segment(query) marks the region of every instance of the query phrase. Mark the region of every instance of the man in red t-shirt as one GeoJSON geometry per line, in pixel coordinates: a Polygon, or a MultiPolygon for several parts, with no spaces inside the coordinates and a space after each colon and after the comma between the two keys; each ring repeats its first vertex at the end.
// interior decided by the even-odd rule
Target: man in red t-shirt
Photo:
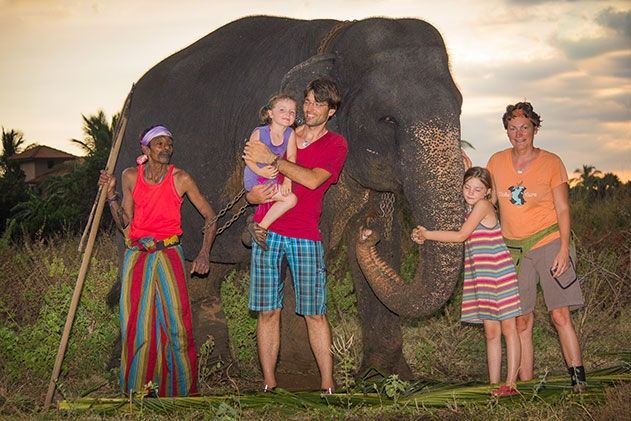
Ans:
{"type": "MultiPolygon", "coordinates": [[[[324,195],[331,184],[337,181],[347,155],[347,143],[343,136],[328,130],[327,122],[340,107],[341,98],[334,81],[317,79],[307,84],[303,106],[305,124],[297,129],[297,151],[296,164],[273,154],[262,142],[253,140],[247,143],[243,156],[250,160],[271,165],[280,173],[293,181],[293,191],[297,198],[297,205],[283,215],[269,227],[266,244],[267,252],[253,242],[250,275],[249,308],[258,312],[257,327],[257,338],[259,357],[265,381],[264,391],[269,391],[276,387],[275,370],[280,344],[280,315],[283,302],[283,280],[281,276],[281,262],[286,258],[293,277],[296,299],[296,313],[303,315],[306,320],[310,343],[320,371],[322,388],[325,393],[332,393],[334,389],[332,357],[330,353],[331,339],[330,329],[326,316],[326,271],[322,241],[319,225],[324,195]]],[[[270,202],[275,190],[272,184],[255,186],[246,196],[250,203],[259,204],[270,202]]],[[[254,217],[255,222],[260,222],[266,210],[266,206],[259,206],[254,217]]]]}

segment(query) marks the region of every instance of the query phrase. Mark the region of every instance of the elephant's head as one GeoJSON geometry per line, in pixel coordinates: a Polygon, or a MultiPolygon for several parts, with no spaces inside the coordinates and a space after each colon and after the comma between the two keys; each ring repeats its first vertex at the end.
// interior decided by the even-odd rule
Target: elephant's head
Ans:
{"type": "MultiPolygon", "coordinates": [[[[356,23],[337,38],[332,53],[315,56],[291,70],[284,79],[283,87],[300,97],[306,81],[318,76],[327,76],[337,81],[343,94],[343,104],[335,119],[339,131],[349,140],[349,153],[345,169],[349,176],[363,187],[377,191],[388,191],[404,197],[413,213],[414,222],[432,229],[449,230],[457,229],[462,221],[463,210],[461,190],[463,171],[460,149],[460,114],[462,98],[451,76],[445,46],[438,32],[430,25],[417,20],[369,20],[356,23]]],[[[400,281],[395,271],[388,272],[388,276],[380,276],[365,266],[371,262],[360,262],[365,276],[379,299],[393,312],[408,317],[420,317],[438,310],[451,295],[460,273],[462,258],[462,245],[428,242],[420,250],[415,280],[410,284],[400,281]]]]}

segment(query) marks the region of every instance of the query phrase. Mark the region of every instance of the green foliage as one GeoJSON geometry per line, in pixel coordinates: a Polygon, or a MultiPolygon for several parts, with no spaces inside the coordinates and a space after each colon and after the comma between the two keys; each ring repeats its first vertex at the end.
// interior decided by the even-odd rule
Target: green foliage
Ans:
{"type": "Polygon", "coordinates": [[[419,251],[419,247],[411,247],[409,251],[402,256],[401,270],[400,273],[401,277],[408,283],[412,281],[418,267],[419,251]]]}
{"type": "MultiPolygon", "coordinates": [[[[44,390],[47,385],[60,342],[76,280],[79,256],[76,250],[76,243],[53,240],[53,244],[39,242],[6,248],[0,245],[0,266],[3,270],[2,285],[0,292],[0,373],[3,383],[29,384],[29,390],[36,396],[44,390]]],[[[85,281],[80,303],[76,313],[66,352],[59,385],[72,394],[79,394],[78,388],[94,388],[95,383],[102,384],[108,375],[105,368],[118,332],[118,315],[107,307],[105,298],[112,281],[116,277],[117,269],[109,253],[98,247],[91,263],[92,270],[85,281]]],[[[105,239],[100,245],[112,247],[112,243],[105,239]]]]}
{"type": "Polygon", "coordinates": [[[409,387],[410,383],[399,378],[399,376],[395,374],[391,374],[385,381],[384,384],[384,388],[386,396],[391,399],[396,403],[397,403],[401,394],[405,392],[409,387]]]}
{"type": "Polygon", "coordinates": [[[345,391],[351,390],[355,384],[355,380],[354,378],[357,368],[357,362],[355,357],[352,352],[352,349],[354,341],[354,336],[350,336],[348,339],[341,337],[336,337],[333,341],[331,351],[334,357],[337,362],[338,372],[342,378],[341,385],[345,391]]]}
{"type": "MultiPolygon", "coordinates": [[[[87,117],[82,115],[84,121],[83,130],[85,135],[83,140],[71,139],[73,143],[79,144],[87,153],[82,162],[74,165],[72,172],[62,176],[52,177],[44,181],[37,189],[24,194],[17,199],[12,207],[11,217],[15,218],[25,232],[33,238],[38,235],[49,236],[53,234],[69,231],[77,231],[84,226],[92,207],[94,199],[98,190],[98,181],[100,170],[105,168],[112,144],[114,128],[119,118],[118,114],[114,115],[110,124],[102,110],[95,115],[87,117]]],[[[110,223],[110,215],[104,212],[105,224],[110,223]]],[[[0,181],[0,192],[3,185],[0,181]]],[[[13,185],[17,181],[12,180],[13,185]]]]}
{"type": "Polygon", "coordinates": [[[575,169],[574,173],[579,175],[570,180],[574,185],[570,192],[571,197],[576,200],[592,202],[615,193],[619,188],[623,185],[617,175],[610,172],[603,174],[593,166],[584,164],[581,169],[575,169]]]}
{"type": "MultiPolygon", "coordinates": [[[[31,378],[42,380],[50,375],[61,337],[73,290],[70,285],[51,285],[43,295],[45,304],[40,311],[37,322],[33,325],[19,326],[9,323],[3,326],[2,342],[0,346],[0,356],[5,363],[8,377],[15,380],[26,374],[31,378]]],[[[76,314],[73,327],[73,334],[69,342],[66,354],[65,375],[78,375],[102,371],[109,356],[109,351],[116,337],[118,329],[116,314],[107,309],[103,296],[94,296],[94,286],[89,281],[84,288],[82,304],[76,314]]]]}
{"type": "Polygon", "coordinates": [[[328,257],[327,286],[327,315],[330,322],[334,325],[340,324],[342,320],[350,318],[357,318],[357,301],[352,276],[346,265],[347,255],[346,246],[342,246],[337,250],[333,251],[328,257]]]}
{"type": "Polygon", "coordinates": [[[4,126],[2,129],[2,154],[0,154],[0,173],[5,174],[8,172],[19,172],[19,164],[16,162],[9,159],[14,155],[20,153],[21,146],[24,144],[24,140],[23,133],[15,130],[5,131],[4,126]]]}
{"type": "Polygon", "coordinates": [[[230,341],[233,355],[239,363],[239,365],[243,371],[257,372],[258,368],[258,357],[256,347],[256,318],[248,311],[248,295],[249,275],[245,273],[240,274],[236,271],[231,271],[226,277],[221,287],[221,296],[230,336],[230,341]]]}
{"type": "MultiPolygon", "coordinates": [[[[222,299],[228,323],[233,353],[239,362],[244,376],[232,380],[238,385],[236,397],[207,397],[214,403],[193,401],[200,406],[189,409],[178,409],[177,418],[193,419],[211,417],[266,419],[300,415],[308,419],[399,419],[403,418],[462,419],[611,419],[631,411],[628,384],[620,384],[582,398],[567,393],[569,382],[556,334],[542,299],[538,297],[534,335],[535,349],[535,372],[541,377],[525,388],[528,398],[492,399],[488,396],[485,341],[482,327],[461,324],[459,320],[462,285],[458,284],[452,297],[439,313],[425,320],[403,320],[404,354],[416,378],[436,380],[415,382],[404,388],[392,378],[390,394],[379,382],[379,395],[345,394],[325,399],[281,392],[267,396],[244,394],[240,391],[254,388],[251,374],[258,376],[255,334],[256,319],[247,311],[248,270],[232,271],[222,286],[222,299]],[[467,386],[459,385],[455,396],[450,389],[436,389],[439,383],[477,382],[467,386]],[[395,396],[399,405],[392,405],[395,396]]],[[[78,238],[52,237],[16,246],[5,233],[0,243],[0,413],[6,414],[8,408],[31,415],[47,384],[80,261],[75,249],[78,238]]],[[[581,344],[589,382],[596,382],[595,370],[628,360],[628,345],[631,338],[631,281],[629,269],[631,195],[627,184],[619,186],[610,194],[597,198],[571,196],[572,226],[577,236],[579,270],[586,306],[572,315],[581,344]]],[[[69,398],[112,376],[105,368],[118,327],[117,315],[103,306],[105,294],[116,275],[115,249],[112,235],[100,239],[81,301],[63,369],[61,382],[69,398]]],[[[346,249],[328,255],[329,317],[336,343],[344,342],[344,350],[335,356],[336,382],[346,388],[354,383],[352,375],[361,358],[361,335],[353,284],[347,265],[346,249]]],[[[413,251],[404,255],[401,266],[411,279],[418,261],[413,251]]],[[[157,408],[163,403],[144,399],[145,416],[153,418],[158,412],[148,412],[150,404],[157,408]]],[[[115,395],[118,391],[113,387],[102,394],[115,395]]]]}
{"type": "Polygon", "coordinates": [[[21,202],[27,199],[28,189],[25,182],[25,175],[21,170],[17,162],[9,159],[12,156],[20,152],[21,146],[24,142],[23,134],[14,130],[6,131],[2,127],[2,145],[3,149],[0,155],[0,232],[4,231],[7,221],[14,216],[14,207],[21,202]]]}

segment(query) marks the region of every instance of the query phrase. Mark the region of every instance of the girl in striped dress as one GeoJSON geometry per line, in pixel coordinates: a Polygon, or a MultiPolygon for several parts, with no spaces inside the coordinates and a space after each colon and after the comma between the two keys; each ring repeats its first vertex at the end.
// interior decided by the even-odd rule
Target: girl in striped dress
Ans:
{"type": "Polygon", "coordinates": [[[487,358],[490,384],[500,384],[502,354],[501,347],[501,335],[505,338],[507,354],[507,375],[505,384],[490,392],[495,396],[509,396],[517,394],[516,383],[520,360],[520,341],[516,328],[516,316],[521,315],[521,309],[517,277],[511,257],[501,234],[501,230],[494,206],[490,201],[492,186],[491,176],[487,168],[473,167],[465,172],[463,187],[463,194],[467,209],[465,221],[459,231],[431,231],[422,226],[416,227],[412,232],[412,239],[420,245],[426,240],[445,242],[464,242],[464,280],[461,318],[463,322],[483,324],[486,338],[487,358]]]}

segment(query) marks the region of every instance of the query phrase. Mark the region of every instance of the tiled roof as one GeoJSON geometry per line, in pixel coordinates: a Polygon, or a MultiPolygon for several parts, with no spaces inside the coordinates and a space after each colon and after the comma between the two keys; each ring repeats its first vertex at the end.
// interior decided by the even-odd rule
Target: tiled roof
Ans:
{"type": "Polygon", "coordinates": [[[9,159],[16,161],[22,161],[40,159],[74,159],[79,158],[76,156],[57,149],[47,146],[43,145],[39,145],[18,154],[13,155],[9,159]]]}

